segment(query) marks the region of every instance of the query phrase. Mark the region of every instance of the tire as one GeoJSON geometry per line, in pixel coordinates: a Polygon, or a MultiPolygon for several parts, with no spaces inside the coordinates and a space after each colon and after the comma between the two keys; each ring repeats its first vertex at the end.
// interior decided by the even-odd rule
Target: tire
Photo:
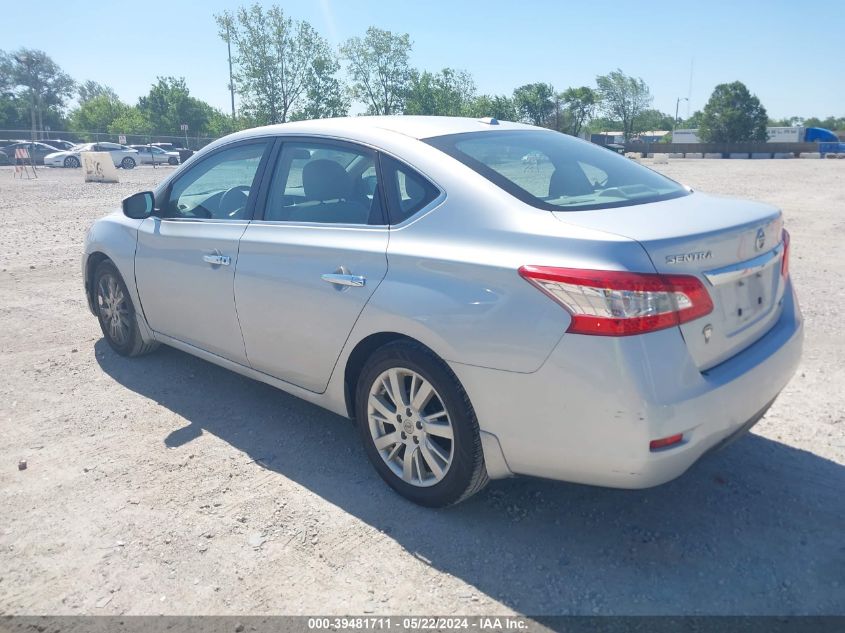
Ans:
{"type": "Polygon", "coordinates": [[[114,351],[123,356],[131,357],[143,355],[153,351],[158,347],[158,342],[144,343],[137,324],[136,314],[126,286],[117,269],[111,261],[105,260],[98,265],[94,274],[94,282],[92,290],[94,294],[94,303],[101,329],[107,342],[114,351]]]}
{"type": "Polygon", "coordinates": [[[466,393],[457,378],[447,365],[432,352],[420,344],[407,341],[399,341],[383,346],[374,352],[363,367],[356,388],[356,419],[368,457],[376,470],[389,486],[406,498],[422,506],[441,507],[458,503],[480,491],[488,482],[476,416],[466,393]],[[399,399],[405,404],[397,408],[392,399],[392,392],[398,389],[402,394],[399,399]],[[427,393],[426,382],[431,389],[431,395],[426,399],[421,395],[427,393]]]}
{"type": "Polygon", "coordinates": [[[69,168],[80,168],[80,163],[79,159],[73,156],[69,156],[64,161],[64,167],[69,168]]]}
{"type": "Polygon", "coordinates": [[[120,166],[124,169],[128,170],[133,169],[136,165],[136,161],[132,158],[127,156],[122,159],[120,166]]]}
{"type": "Polygon", "coordinates": [[[169,157],[168,162],[169,164],[174,166],[179,164],[179,160],[177,158],[173,157],[169,157]]]}

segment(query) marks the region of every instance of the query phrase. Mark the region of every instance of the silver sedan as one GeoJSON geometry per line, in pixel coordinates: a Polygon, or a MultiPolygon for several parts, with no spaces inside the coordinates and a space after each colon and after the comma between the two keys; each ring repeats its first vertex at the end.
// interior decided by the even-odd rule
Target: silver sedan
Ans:
{"type": "Polygon", "coordinates": [[[126,198],[122,210],[96,222],[88,233],[82,264],[88,302],[114,352],[134,357],[166,344],[284,390],[356,421],[367,453],[379,475],[399,493],[422,505],[441,506],[464,500],[495,478],[526,475],[621,488],[643,488],[681,476],[700,456],[743,433],[762,417],[797,368],[802,346],[802,321],[788,269],[789,240],[780,210],[759,203],[712,197],[692,190],[601,147],[555,132],[497,120],[402,116],[306,121],[240,132],[210,144],[155,189],[126,198]],[[527,170],[522,157],[538,157],[527,170]]]}
{"type": "Polygon", "coordinates": [[[130,147],[138,152],[138,158],[141,164],[156,164],[161,165],[165,164],[174,165],[178,165],[180,161],[179,153],[174,151],[167,151],[159,147],[152,145],[131,145],[130,147]]]}

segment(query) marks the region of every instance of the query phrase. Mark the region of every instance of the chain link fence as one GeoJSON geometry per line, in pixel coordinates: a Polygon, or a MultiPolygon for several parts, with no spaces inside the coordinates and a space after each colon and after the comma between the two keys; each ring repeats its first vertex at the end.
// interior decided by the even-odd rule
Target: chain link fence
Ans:
{"type": "MultiPolygon", "coordinates": [[[[91,142],[108,142],[119,143],[121,135],[95,131],[75,132],[64,130],[48,130],[36,132],[34,139],[32,129],[0,129],[0,146],[4,145],[6,140],[10,143],[21,140],[34,140],[47,143],[52,139],[59,140],[64,140],[76,143],[91,142]]],[[[171,143],[176,147],[183,147],[193,150],[198,150],[218,138],[186,134],[180,135],[172,135],[152,133],[148,134],[125,134],[125,141],[127,145],[164,142],[171,143]]]]}

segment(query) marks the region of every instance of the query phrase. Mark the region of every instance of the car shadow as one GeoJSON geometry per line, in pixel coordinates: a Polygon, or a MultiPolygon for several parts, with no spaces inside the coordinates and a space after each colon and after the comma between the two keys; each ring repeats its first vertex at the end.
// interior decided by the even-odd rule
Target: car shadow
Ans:
{"type": "Polygon", "coordinates": [[[519,612],[531,614],[816,614],[845,613],[845,467],[809,452],[752,434],[703,459],[678,480],[657,488],[639,491],[614,490],[526,478],[492,482],[481,494],[458,506],[439,510],[424,509],[405,501],[384,485],[366,459],[354,426],[344,419],[287,394],[168,347],[140,359],[117,357],[101,339],[96,345],[96,357],[103,370],[120,384],[170,409],[189,422],[162,439],[168,447],[182,447],[207,431],[255,459],[254,468],[266,468],[294,481],[393,538],[410,553],[519,612]]]}

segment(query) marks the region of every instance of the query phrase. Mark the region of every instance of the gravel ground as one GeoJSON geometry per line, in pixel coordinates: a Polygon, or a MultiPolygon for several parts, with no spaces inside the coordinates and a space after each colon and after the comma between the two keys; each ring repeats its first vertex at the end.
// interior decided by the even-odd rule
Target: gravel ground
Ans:
{"type": "Polygon", "coordinates": [[[351,424],[316,407],[170,348],[133,361],[112,354],[84,303],[78,259],[86,227],[131,192],[151,187],[168,169],[140,168],[122,175],[120,185],[84,184],[79,171],[40,170],[38,181],[14,181],[10,169],[0,169],[0,421],[0,614],[266,614],[270,613],[481,614],[845,614],[845,368],[845,258],[841,249],[845,226],[845,161],[687,161],[655,167],[701,190],[764,200],[782,206],[793,238],[792,269],[806,319],[806,348],[798,373],[754,433],[702,461],[677,481],[649,491],[618,491],[523,478],[493,483],[481,494],[456,508],[432,511],[405,502],[382,484],[367,461],[351,424]]]}

